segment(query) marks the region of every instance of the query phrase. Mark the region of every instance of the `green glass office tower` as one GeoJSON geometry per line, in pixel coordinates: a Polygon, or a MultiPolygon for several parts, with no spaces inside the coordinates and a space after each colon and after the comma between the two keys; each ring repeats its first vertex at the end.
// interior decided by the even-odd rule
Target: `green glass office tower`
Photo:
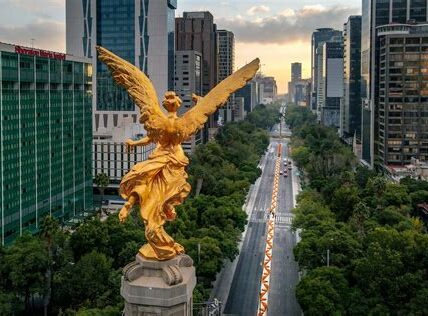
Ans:
{"type": "Polygon", "coordinates": [[[0,202],[1,214],[0,231],[2,244],[8,243],[27,230],[36,232],[42,219],[49,213],[63,222],[82,214],[87,210],[92,209],[92,174],[91,170],[92,128],[92,67],[89,59],[79,58],[63,54],[0,43],[0,202]]]}

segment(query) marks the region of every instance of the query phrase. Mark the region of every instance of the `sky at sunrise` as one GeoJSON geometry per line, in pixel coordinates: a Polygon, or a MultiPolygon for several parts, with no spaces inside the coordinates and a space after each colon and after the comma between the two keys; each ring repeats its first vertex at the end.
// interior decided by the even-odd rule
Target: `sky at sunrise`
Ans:
{"type": "MultiPolygon", "coordinates": [[[[235,33],[236,39],[236,67],[242,66],[256,57],[260,57],[262,61],[262,72],[266,75],[270,75],[277,78],[279,93],[285,93],[287,83],[290,78],[290,63],[295,62],[303,62],[303,77],[310,77],[310,40],[312,31],[320,27],[332,27],[342,30],[343,24],[349,15],[361,13],[361,0],[266,0],[262,1],[250,0],[178,0],[177,16],[181,16],[183,11],[210,11],[214,16],[219,29],[226,29],[235,33]]],[[[0,41],[4,42],[31,46],[31,39],[34,39],[34,47],[58,51],[65,51],[65,0],[0,0],[0,41]]]]}

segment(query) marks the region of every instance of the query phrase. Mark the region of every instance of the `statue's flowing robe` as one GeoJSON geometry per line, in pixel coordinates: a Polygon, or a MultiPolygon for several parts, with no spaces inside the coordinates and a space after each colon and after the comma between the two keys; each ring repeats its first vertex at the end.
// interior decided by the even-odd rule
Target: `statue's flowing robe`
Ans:
{"type": "Polygon", "coordinates": [[[189,162],[180,145],[175,146],[173,151],[169,148],[164,150],[159,144],[147,160],[137,164],[124,176],[120,185],[120,193],[123,198],[127,200],[132,194],[138,196],[142,216],[145,226],[145,232],[148,243],[140,249],[140,253],[148,259],[159,260],[173,259],[176,255],[184,252],[183,247],[175,242],[163,229],[166,220],[173,220],[175,217],[175,206],[181,204],[188,195],[191,189],[190,185],[187,182],[187,175],[185,168],[189,162]]]}

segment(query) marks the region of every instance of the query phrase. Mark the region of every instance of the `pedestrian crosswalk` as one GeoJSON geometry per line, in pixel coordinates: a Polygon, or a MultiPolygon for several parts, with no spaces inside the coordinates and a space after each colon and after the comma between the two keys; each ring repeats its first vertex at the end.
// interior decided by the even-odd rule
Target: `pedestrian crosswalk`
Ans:
{"type": "Polygon", "coordinates": [[[275,218],[275,222],[278,224],[285,224],[290,225],[292,224],[293,216],[291,215],[289,216],[278,216],[275,218]]]}
{"type": "MultiPolygon", "coordinates": [[[[268,211],[264,211],[266,212],[253,212],[249,220],[249,222],[256,223],[266,223],[269,219],[270,215],[268,211]]],[[[292,214],[288,214],[284,215],[280,214],[282,215],[276,215],[275,218],[275,224],[290,225],[291,227],[293,219],[293,215],[292,214]]]]}

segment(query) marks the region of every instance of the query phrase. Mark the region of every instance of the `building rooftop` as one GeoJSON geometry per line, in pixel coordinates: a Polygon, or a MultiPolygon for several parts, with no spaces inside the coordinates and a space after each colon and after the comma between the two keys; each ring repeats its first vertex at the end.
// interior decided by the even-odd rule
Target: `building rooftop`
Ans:
{"type": "Polygon", "coordinates": [[[50,59],[65,60],[86,63],[92,63],[90,58],[81,57],[63,53],[64,52],[57,52],[38,48],[30,47],[14,44],[0,42],[0,51],[20,54],[23,55],[36,56],[50,59]]]}

